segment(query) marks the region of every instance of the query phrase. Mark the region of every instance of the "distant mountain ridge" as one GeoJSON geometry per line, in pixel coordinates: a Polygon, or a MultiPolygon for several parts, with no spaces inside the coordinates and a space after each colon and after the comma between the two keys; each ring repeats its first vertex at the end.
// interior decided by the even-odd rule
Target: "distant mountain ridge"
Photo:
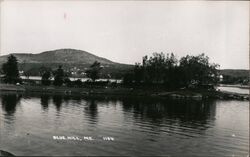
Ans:
{"type": "MultiPolygon", "coordinates": [[[[41,53],[35,54],[30,54],[20,53],[22,54],[17,53],[13,53],[13,55],[17,57],[20,64],[21,63],[61,63],[65,64],[69,63],[86,64],[91,64],[95,61],[97,61],[101,63],[102,64],[118,64],[107,59],[100,57],[97,56],[85,51],[72,49],[56,49],[58,50],[46,51],[41,53]]],[[[0,56],[0,64],[6,62],[7,58],[10,55],[3,55],[5,56],[0,56]]]]}
{"type": "MultiPolygon", "coordinates": [[[[25,71],[31,70],[36,72],[37,74],[38,72],[40,67],[44,67],[42,66],[53,68],[51,69],[55,69],[59,66],[57,65],[62,65],[64,69],[69,70],[75,67],[80,68],[82,72],[83,71],[96,61],[100,62],[105,68],[103,69],[103,73],[107,74],[114,73],[117,75],[122,76],[128,70],[133,68],[133,65],[125,64],[114,62],[105,58],[97,56],[85,51],[73,49],[56,49],[58,50],[47,51],[36,54],[26,53],[12,53],[13,55],[17,57],[19,64],[19,69],[25,71]]],[[[249,70],[241,69],[221,69],[219,74],[235,77],[249,77],[249,70]]],[[[0,56],[0,69],[2,64],[6,62],[8,57],[11,54],[7,55],[0,56]]]]}
{"type": "MultiPolygon", "coordinates": [[[[77,69],[80,73],[85,72],[87,68],[89,68],[91,64],[93,64],[95,61],[100,62],[103,67],[102,72],[102,77],[104,77],[121,78],[127,71],[133,67],[133,65],[125,64],[114,62],[105,58],[97,56],[85,51],[73,49],[56,49],[58,50],[47,51],[40,53],[36,54],[20,53],[13,53],[11,54],[18,58],[19,65],[19,69],[20,71],[29,72],[31,76],[38,76],[40,75],[39,70],[40,72],[40,68],[45,67],[50,68],[53,70],[57,69],[59,65],[62,65],[64,70],[68,72],[71,72],[77,69]]],[[[0,69],[2,64],[6,62],[9,55],[12,55],[10,54],[8,55],[0,56],[0,69]]]]}

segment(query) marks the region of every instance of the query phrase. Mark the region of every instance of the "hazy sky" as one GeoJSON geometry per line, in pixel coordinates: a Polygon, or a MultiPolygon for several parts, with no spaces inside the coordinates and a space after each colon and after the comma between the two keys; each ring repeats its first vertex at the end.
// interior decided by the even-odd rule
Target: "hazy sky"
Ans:
{"type": "Polygon", "coordinates": [[[84,50],[99,56],[104,57],[117,62],[134,64],[136,62],[141,62],[142,56],[149,55],[153,52],[175,53],[179,58],[187,54],[194,54],[205,53],[210,57],[212,62],[219,63],[222,68],[249,68],[249,2],[245,2],[229,1],[225,2],[205,1],[160,1],[155,2],[151,1],[63,1],[9,1],[5,0],[0,3],[1,15],[1,40],[0,55],[11,53],[39,53],[44,51],[62,48],[71,48],[84,50]]]}

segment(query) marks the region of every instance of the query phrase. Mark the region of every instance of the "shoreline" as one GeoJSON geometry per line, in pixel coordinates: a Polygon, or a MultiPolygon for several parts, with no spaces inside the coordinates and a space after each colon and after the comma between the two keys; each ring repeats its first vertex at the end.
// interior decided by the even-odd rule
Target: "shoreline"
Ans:
{"type": "Polygon", "coordinates": [[[226,84],[219,84],[219,87],[232,87],[244,89],[250,89],[250,86],[248,85],[243,85],[237,84],[233,85],[232,83],[232,85],[226,84]]]}
{"type": "Polygon", "coordinates": [[[82,88],[66,87],[44,86],[19,85],[0,84],[0,91],[6,92],[17,93],[30,93],[51,94],[53,95],[58,94],[60,95],[75,96],[73,95],[86,97],[99,96],[103,96],[108,97],[106,96],[117,97],[147,97],[164,99],[168,98],[175,99],[184,99],[198,100],[209,99],[232,100],[249,100],[249,94],[242,94],[230,92],[223,91],[209,90],[180,90],[168,91],[164,90],[142,89],[137,89],[125,87],[104,87],[82,88]]]}

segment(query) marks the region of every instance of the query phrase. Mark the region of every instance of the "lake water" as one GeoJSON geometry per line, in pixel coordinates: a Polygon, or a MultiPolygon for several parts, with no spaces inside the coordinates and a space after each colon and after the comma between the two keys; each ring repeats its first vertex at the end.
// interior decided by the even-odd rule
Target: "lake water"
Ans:
{"type": "Polygon", "coordinates": [[[249,89],[244,88],[230,87],[224,86],[223,86],[216,87],[222,91],[235,92],[236,93],[245,94],[249,94],[249,89]]]}
{"type": "Polygon", "coordinates": [[[143,98],[89,98],[69,97],[42,95],[27,95],[0,93],[0,149],[11,152],[16,155],[44,155],[72,155],[149,155],[192,156],[247,156],[249,153],[249,101],[226,101],[220,100],[212,101],[191,101],[163,100],[151,100],[143,98]],[[52,138],[65,138],[60,140],[52,138]]]}

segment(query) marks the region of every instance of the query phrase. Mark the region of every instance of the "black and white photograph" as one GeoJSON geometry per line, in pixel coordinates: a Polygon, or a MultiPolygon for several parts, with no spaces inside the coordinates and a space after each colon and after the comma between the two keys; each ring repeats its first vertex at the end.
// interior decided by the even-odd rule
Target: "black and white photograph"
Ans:
{"type": "Polygon", "coordinates": [[[155,156],[184,157],[249,157],[249,94],[250,84],[249,80],[250,72],[249,67],[250,1],[208,1],[200,0],[196,1],[182,0],[173,1],[163,0],[159,1],[143,0],[93,0],[0,0],[0,156],[155,156]]]}

